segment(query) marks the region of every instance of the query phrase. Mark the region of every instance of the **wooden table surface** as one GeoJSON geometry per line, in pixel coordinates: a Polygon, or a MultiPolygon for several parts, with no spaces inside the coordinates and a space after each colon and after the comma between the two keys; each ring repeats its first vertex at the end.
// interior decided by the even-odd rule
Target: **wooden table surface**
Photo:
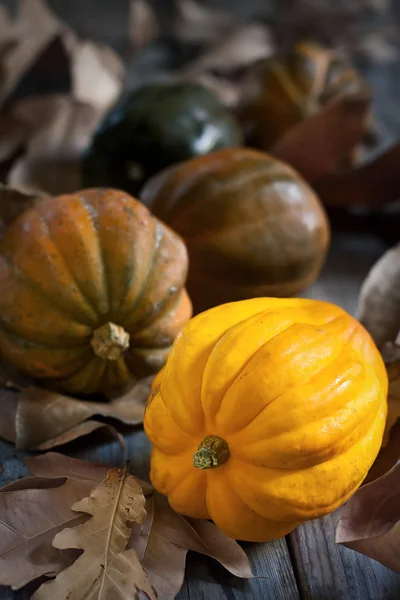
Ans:
{"type": "MultiPolygon", "coordinates": [[[[178,596],[180,600],[400,600],[400,575],[390,571],[375,561],[334,543],[334,528],[339,515],[335,513],[322,519],[312,521],[300,527],[287,537],[270,543],[243,545],[251,561],[256,578],[248,581],[235,578],[214,561],[198,554],[189,553],[185,583],[178,596]]],[[[341,234],[334,237],[332,247],[323,274],[317,283],[304,295],[334,302],[354,314],[360,285],[369,268],[384,250],[384,246],[377,236],[358,234],[341,234]]],[[[149,443],[142,429],[138,428],[127,435],[127,448],[125,456],[116,442],[105,442],[103,438],[93,435],[56,450],[82,459],[102,462],[112,465],[123,465],[127,457],[131,460],[132,472],[143,478],[148,478],[149,452],[149,443]]],[[[5,469],[0,478],[0,486],[28,474],[20,456],[10,444],[0,441],[0,462],[5,469]]],[[[9,589],[0,587],[0,600],[25,600],[30,597],[29,589],[13,593],[9,589]]]]}

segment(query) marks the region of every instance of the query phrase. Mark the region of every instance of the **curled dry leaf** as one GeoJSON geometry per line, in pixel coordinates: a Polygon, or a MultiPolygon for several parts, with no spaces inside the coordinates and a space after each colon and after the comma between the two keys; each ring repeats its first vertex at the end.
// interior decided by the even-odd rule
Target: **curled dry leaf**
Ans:
{"type": "Polygon", "coordinates": [[[386,428],[386,437],[384,440],[384,446],[388,441],[390,431],[400,417],[400,360],[399,362],[387,365],[387,369],[389,378],[388,410],[388,416],[386,428]]]}
{"type": "Polygon", "coordinates": [[[384,476],[361,488],[346,505],[341,516],[336,533],[336,542],[343,544],[380,562],[391,569],[400,572],[400,504],[399,500],[400,478],[400,462],[384,476]]]}
{"type": "Polygon", "coordinates": [[[0,20],[0,26],[4,31],[1,37],[4,42],[0,47],[0,56],[4,73],[0,96],[0,104],[6,99],[23,76],[40,61],[47,59],[45,71],[47,75],[49,68],[54,69],[56,77],[60,77],[59,68],[64,71],[65,79],[70,81],[72,99],[81,102],[85,102],[103,111],[107,110],[116,99],[121,91],[124,72],[123,63],[119,56],[108,47],[86,41],[79,41],[72,30],[50,11],[44,0],[22,0],[18,3],[20,9],[16,19],[0,20]],[[53,67],[56,59],[57,68],[53,67]],[[49,57],[42,54],[48,53],[49,57]]]}
{"type": "MultiPolygon", "coordinates": [[[[145,404],[148,397],[152,378],[149,377],[140,381],[126,394],[110,402],[91,402],[80,400],[41,388],[33,387],[23,390],[18,399],[15,411],[15,444],[17,449],[43,449],[51,448],[86,434],[94,430],[93,420],[90,425],[78,427],[95,415],[115,419],[127,425],[137,425],[142,422],[145,404]]],[[[97,428],[101,425],[95,422],[97,428]]]]}
{"type": "Polygon", "coordinates": [[[242,26],[235,29],[216,45],[182,70],[179,75],[179,79],[194,81],[201,83],[216,93],[224,104],[228,106],[236,106],[239,102],[242,90],[241,76],[246,67],[260,59],[270,56],[273,51],[273,43],[269,29],[263,25],[254,23],[242,26]]]}
{"type": "Polygon", "coordinates": [[[280,159],[290,164],[311,183],[321,181],[339,171],[353,151],[363,138],[369,116],[371,98],[366,92],[357,94],[345,94],[327,104],[316,114],[288,130],[272,149],[271,153],[280,159]]]}
{"type": "Polygon", "coordinates": [[[174,32],[177,37],[185,42],[206,43],[212,43],[220,41],[221,37],[231,32],[235,25],[235,21],[232,13],[214,9],[205,6],[194,0],[176,0],[176,5],[178,9],[178,16],[175,23],[174,32]]]}
{"type": "MultiPolygon", "coordinates": [[[[55,452],[49,452],[43,455],[32,457],[25,457],[24,461],[30,472],[36,477],[51,478],[59,478],[61,473],[63,473],[63,477],[67,477],[81,483],[85,487],[83,495],[88,495],[91,489],[103,481],[108,471],[108,467],[102,464],[85,461],[66,456],[55,452]]],[[[152,486],[141,479],[140,484],[144,494],[147,496],[153,492],[152,486]]]]}
{"type": "Polygon", "coordinates": [[[71,510],[72,504],[86,495],[81,484],[62,478],[50,480],[39,477],[34,477],[17,481],[18,486],[12,485],[0,490],[0,584],[10,586],[14,589],[19,589],[31,581],[43,575],[52,576],[73,563],[77,556],[76,552],[61,553],[51,545],[55,534],[67,526],[75,526],[84,522],[86,517],[71,510]],[[26,509],[29,502],[29,510],[26,509]]]}
{"type": "Polygon", "coordinates": [[[400,198],[400,178],[398,174],[398,166],[400,159],[400,144],[397,144],[366,165],[344,173],[331,176],[319,182],[314,187],[326,206],[363,206],[379,208],[400,198]]]}
{"type": "MultiPolygon", "coordinates": [[[[149,377],[138,382],[128,393],[110,402],[94,402],[79,400],[48,390],[36,387],[25,388],[20,394],[10,390],[3,390],[0,396],[0,436],[15,443],[17,449],[37,449],[44,450],[66,443],[107,425],[89,419],[95,415],[115,419],[127,425],[136,425],[142,422],[145,404],[149,394],[152,377],[149,377]]],[[[107,431],[122,441],[114,427],[108,426],[107,431]]]]}
{"type": "Polygon", "coordinates": [[[384,475],[397,463],[400,458],[400,421],[399,419],[390,432],[390,438],[388,444],[381,449],[376,460],[370,470],[364,482],[365,484],[373,481],[384,475]]]}
{"type": "MultiPolygon", "coordinates": [[[[41,127],[31,134],[25,155],[15,162],[8,176],[9,185],[18,187],[28,193],[39,193],[44,191],[54,195],[64,193],[73,192],[81,187],[80,157],[87,146],[102,114],[96,107],[73,100],[67,97],[56,95],[36,100],[36,108],[42,111],[42,118],[38,115],[37,122],[41,127]]],[[[25,104],[25,109],[30,109],[28,100],[25,104]]]]}
{"type": "MultiPolygon", "coordinates": [[[[388,472],[400,459],[400,347],[394,344],[390,349],[390,359],[395,358],[395,351],[397,351],[397,362],[386,363],[389,381],[388,402],[388,412],[387,417],[381,450],[368,475],[366,482],[371,482],[388,472]]],[[[387,359],[385,347],[382,355],[387,359]]]]}
{"type": "Polygon", "coordinates": [[[224,39],[211,49],[195,61],[191,63],[181,71],[183,76],[209,71],[225,76],[245,68],[260,59],[270,56],[273,52],[273,43],[271,34],[268,28],[260,24],[255,23],[238,27],[224,39]]]}
{"type": "Polygon", "coordinates": [[[148,0],[130,0],[130,12],[129,35],[131,44],[134,51],[137,51],[151,41],[156,38],[159,32],[159,27],[155,11],[148,0]]]}
{"type": "Polygon", "coordinates": [[[89,516],[74,512],[70,507],[76,502],[88,495],[93,487],[101,482],[107,476],[108,466],[82,461],[54,453],[48,453],[38,457],[26,457],[25,461],[30,471],[34,476],[21,479],[0,489],[0,584],[11,586],[15,589],[19,589],[31,581],[43,575],[54,576],[63,569],[72,564],[79,554],[75,549],[61,552],[52,546],[54,535],[65,527],[78,525],[86,521],[89,516]],[[26,504],[29,500],[31,509],[26,511],[26,504]]]}
{"type": "Polygon", "coordinates": [[[371,269],[362,286],[360,293],[357,313],[357,317],[370,333],[381,351],[386,365],[389,381],[388,404],[388,413],[383,441],[383,446],[368,476],[368,481],[372,481],[392,467],[400,458],[400,346],[399,342],[400,320],[400,244],[385,253],[371,269]],[[395,426],[399,420],[399,427],[395,426]]]}
{"type": "Polygon", "coordinates": [[[68,31],[58,18],[50,11],[44,0],[21,0],[18,4],[18,14],[15,21],[3,13],[0,22],[0,30],[1,36],[0,55],[2,67],[0,85],[0,107],[14,89],[21,78],[30,68],[43,50],[59,35],[69,35],[68,31]]]}
{"type": "Polygon", "coordinates": [[[240,546],[232,539],[228,538],[211,522],[186,518],[174,512],[169,506],[165,499],[157,495],[149,499],[146,505],[148,516],[139,535],[135,535],[135,529],[131,538],[130,546],[136,550],[148,575],[150,582],[157,591],[159,597],[165,600],[173,600],[181,587],[184,579],[184,574],[187,551],[192,550],[211,557],[219,562],[234,575],[244,578],[249,578],[253,577],[247,556],[240,546]]]}
{"type": "Polygon", "coordinates": [[[80,157],[98,124],[121,92],[124,76],[124,68],[121,58],[109,48],[89,41],[79,41],[74,33],[51,12],[42,0],[21,0],[19,14],[15,21],[0,18],[0,32],[5,28],[7,44],[0,43],[0,57],[3,74],[0,97],[0,106],[8,98],[8,104],[1,113],[0,158],[4,161],[15,157],[23,148],[27,154],[18,160],[9,176],[9,180],[29,191],[44,190],[54,194],[75,191],[80,187],[80,157]],[[28,81],[37,96],[20,99],[9,96],[20,82],[28,81]],[[55,97],[60,91],[69,95],[55,97]]]}
{"type": "Polygon", "coordinates": [[[53,546],[61,550],[74,548],[84,551],[73,565],[61,572],[54,581],[43,584],[33,596],[35,600],[55,599],[78,600],[86,598],[111,598],[125,600],[136,599],[142,595],[153,600],[158,597],[150,585],[146,574],[135,551],[131,549],[126,550],[134,521],[141,524],[146,516],[144,495],[137,479],[128,474],[126,470],[111,469],[104,481],[91,492],[90,497],[84,499],[72,506],[73,511],[86,513],[92,516],[89,521],[77,527],[65,529],[54,537],[53,546]]]}
{"type": "Polygon", "coordinates": [[[378,346],[382,347],[384,343],[394,341],[400,329],[400,244],[385,253],[374,265],[367,276],[361,288],[357,312],[357,317],[370,333],[378,346]]]}
{"type": "Polygon", "coordinates": [[[63,433],[38,445],[35,449],[42,451],[48,450],[68,443],[76,439],[92,433],[95,431],[102,431],[106,433],[117,440],[122,448],[125,449],[125,441],[123,436],[112,425],[93,420],[89,420],[79,424],[78,425],[63,433]]]}
{"type": "Polygon", "coordinates": [[[86,104],[98,110],[103,115],[117,99],[121,91],[124,74],[124,69],[121,59],[111,48],[88,41],[84,41],[75,45],[71,50],[72,90],[73,99],[79,103],[86,104]]]}

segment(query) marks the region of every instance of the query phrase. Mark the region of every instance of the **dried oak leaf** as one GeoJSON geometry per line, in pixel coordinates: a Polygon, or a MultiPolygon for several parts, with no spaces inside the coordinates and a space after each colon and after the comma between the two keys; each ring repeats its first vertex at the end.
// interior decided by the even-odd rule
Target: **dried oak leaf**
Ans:
{"type": "Polygon", "coordinates": [[[346,94],[330,102],[314,115],[288,130],[271,150],[271,154],[291,165],[311,183],[319,182],[339,171],[343,164],[354,149],[360,142],[364,134],[370,111],[371,98],[366,92],[357,94],[346,94]]]}
{"type": "Polygon", "coordinates": [[[400,480],[400,463],[399,463],[385,475],[377,480],[362,487],[351,499],[344,508],[336,532],[336,542],[343,544],[380,562],[391,569],[400,572],[400,504],[399,500],[400,480]]]}
{"type": "Polygon", "coordinates": [[[357,313],[357,317],[369,332],[379,347],[388,342],[394,341],[400,329],[400,244],[385,253],[375,264],[367,275],[360,292],[357,313]]]}
{"type": "Polygon", "coordinates": [[[164,600],[173,600],[183,584],[187,551],[192,550],[214,558],[233,574],[242,578],[249,578],[253,577],[247,556],[237,542],[225,536],[213,523],[204,520],[188,519],[174,512],[165,500],[157,494],[147,500],[146,509],[148,515],[140,532],[133,530],[130,546],[134,548],[139,556],[146,571],[150,582],[157,591],[158,597],[164,600]]]}
{"type": "Polygon", "coordinates": [[[64,550],[73,548],[83,550],[83,554],[69,567],[60,573],[54,581],[42,585],[32,598],[36,600],[54,599],[63,600],[80,600],[86,598],[109,598],[125,600],[134,600],[141,597],[156,600],[157,596],[151,585],[135,551],[127,548],[134,522],[142,523],[146,516],[144,495],[137,479],[127,473],[126,469],[122,470],[115,468],[109,471],[104,481],[91,492],[90,496],[71,506],[73,511],[86,513],[92,516],[90,520],[77,527],[65,529],[54,537],[53,546],[58,549],[64,550]]]}
{"type": "MultiPolygon", "coordinates": [[[[142,481],[138,481],[147,498],[146,507],[147,515],[142,525],[134,524],[127,549],[132,549],[147,572],[150,584],[156,588],[159,598],[166,600],[173,599],[183,583],[186,557],[188,550],[196,551],[212,557],[218,561],[233,574],[243,578],[252,577],[250,566],[246,554],[234,540],[227,538],[212,522],[189,519],[175,513],[168,505],[166,500],[157,495],[153,497],[151,486],[142,481]]],[[[28,457],[24,459],[34,477],[26,478],[2,490],[15,493],[30,487],[40,486],[52,490],[56,488],[65,489],[69,494],[71,490],[79,490],[80,498],[87,496],[92,488],[102,482],[107,472],[106,466],[71,458],[55,453],[49,453],[36,457],[28,457]]],[[[41,561],[33,576],[52,572],[56,575],[64,566],[67,558],[62,549],[57,556],[51,548],[45,548],[50,543],[47,536],[40,546],[41,561]],[[46,556],[51,556],[46,567],[46,556]]],[[[26,575],[20,580],[27,583],[26,574],[30,566],[24,562],[30,558],[27,552],[20,557],[17,552],[14,558],[17,562],[11,585],[19,586],[23,585],[18,578],[18,569],[26,575]]],[[[6,520],[12,518],[7,511],[13,511],[13,505],[10,501],[4,514],[0,514],[0,519],[6,520]]],[[[56,512],[52,516],[52,522],[55,528],[59,526],[59,518],[56,512]]],[[[68,518],[87,518],[87,515],[77,515],[70,510],[68,518]]],[[[0,560],[0,584],[5,576],[0,560]]],[[[35,506],[31,508],[45,513],[45,506],[35,506]]],[[[47,497],[44,493],[37,498],[39,504],[47,497]]],[[[35,529],[35,513],[33,511],[31,527],[35,529]]],[[[62,497],[60,506],[65,507],[65,503],[62,497]]],[[[56,595],[51,597],[63,598],[56,595]]]]}
{"type": "Polygon", "coordinates": [[[63,477],[57,479],[27,478],[0,490],[0,583],[18,589],[35,579],[43,575],[53,576],[76,559],[76,553],[61,553],[50,545],[54,535],[65,527],[83,523],[85,518],[71,511],[72,504],[82,497],[81,486],[63,477]]]}
{"type": "Polygon", "coordinates": [[[148,0],[130,0],[129,36],[132,48],[135,52],[137,51],[157,37],[159,33],[159,27],[155,10],[154,9],[148,0]]]}
{"type": "Polygon", "coordinates": [[[72,504],[86,496],[94,486],[106,476],[109,467],[83,461],[78,461],[52,453],[40,457],[24,459],[35,477],[27,477],[0,489],[0,584],[11,586],[15,589],[19,589],[31,581],[43,575],[53,576],[72,563],[78,555],[75,551],[61,552],[52,546],[52,540],[55,534],[67,526],[75,526],[84,522],[87,516],[71,511],[72,504]],[[42,476],[41,471],[47,474],[42,476]]]}
{"type": "Polygon", "coordinates": [[[137,425],[142,422],[145,404],[149,394],[152,377],[148,377],[140,381],[127,393],[111,402],[94,402],[80,400],[38,387],[30,387],[25,389],[19,394],[11,390],[2,390],[0,397],[0,436],[15,443],[17,449],[46,450],[73,440],[81,436],[86,435],[97,429],[104,429],[123,443],[122,439],[112,425],[94,421],[90,418],[96,415],[117,420],[127,425],[137,425]]]}

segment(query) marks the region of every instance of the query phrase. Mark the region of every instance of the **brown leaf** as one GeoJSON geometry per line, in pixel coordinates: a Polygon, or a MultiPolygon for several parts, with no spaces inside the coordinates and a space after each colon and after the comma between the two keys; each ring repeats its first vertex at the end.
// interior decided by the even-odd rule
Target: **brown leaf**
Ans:
{"type": "Polygon", "coordinates": [[[119,441],[118,442],[123,450],[125,447],[125,441],[123,436],[111,425],[93,420],[89,420],[82,423],[61,434],[38,445],[35,449],[42,451],[48,450],[68,443],[78,438],[89,434],[95,431],[102,430],[109,435],[119,441]]]}
{"type": "Polygon", "coordinates": [[[20,0],[21,9],[19,17],[12,23],[9,46],[2,54],[0,45],[1,65],[5,71],[3,93],[0,97],[0,103],[8,97],[23,75],[29,75],[33,81],[38,80],[39,86],[38,97],[26,98],[9,102],[0,116],[3,125],[0,137],[0,155],[3,160],[14,159],[12,155],[26,149],[26,154],[17,161],[9,175],[8,181],[28,191],[43,190],[53,194],[75,191],[81,187],[80,158],[98,124],[120,94],[124,77],[124,68],[121,58],[108,47],[88,41],[79,41],[73,32],[47,9],[42,0],[20,0]],[[65,80],[61,89],[69,96],[54,95],[60,88],[49,83],[40,97],[41,81],[61,80],[63,74],[65,80]]]}
{"type": "Polygon", "coordinates": [[[130,11],[129,34],[131,44],[134,51],[137,51],[157,37],[159,33],[159,28],[156,13],[148,0],[130,0],[130,11]]]}
{"type": "Polygon", "coordinates": [[[383,346],[384,343],[394,341],[400,329],[400,244],[385,253],[374,265],[367,276],[361,288],[357,312],[357,317],[369,332],[378,346],[383,346]]]}
{"type": "Polygon", "coordinates": [[[183,76],[210,71],[224,75],[243,69],[260,59],[270,56],[273,52],[273,43],[271,34],[268,28],[260,24],[255,23],[241,26],[236,28],[225,39],[218,40],[218,44],[195,61],[189,64],[182,72],[183,76]]]}
{"type": "Polygon", "coordinates": [[[400,420],[398,420],[396,424],[391,428],[389,440],[386,446],[382,447],[375,462],[371,468],[365,481],[365,484],[375,480],[384,475],[397,463],[400,458],[400,420]]]}
{"type": "Polygon", "coordinates": [[[337,172],[363,137],[369,114],[371,98],[365,93],[346,94],[330,102],[317,113],[290,129],[275,145],[271,151],[273,155],[291,165],[311,183],[320,181],[337,172]]]}
{"type": "Polygon", "coordinates": [[[86,104],[100,112],[101,116],[112,106],[117,99],[121,91],[123,83],[124,71],[122,60],[111,48],[88,41],[83,41],[75,45],[71,50],[72,92],[73,99],[78,103],[86,104]]]}
{"type": "Polygon", "coordinates": [[[145,499],[137,479],[128,474],[126,470],[112,469],[103,482],[91,492],[90,497],[72,505],[74,511],[87,513],[93,517],[84,524],[74,528],[65,529],[54,538],[53,547],[63,550],[73,548],[83,550],[83,554],[78,558],[74,564],[60,573],[54,581],[42,585],[32,598],[36,600],[54,599],[77,600],[87,598],[89,594],[91,598],[137,599],[139,595],[155,600],[157,597],[150,585],[136,553],[133,549],[126,550],[131,533],[133,522],[142,523],[146,515],[145,508],[145,499]]]}
{"type": "MultiPolygon", "coordinates": [[[[389,379],[388,408],[388,414],[383,442],[383,446],[387,445],[389,441],[391,431],[399,418],[400,420],[400,362],[388,365],[387,368],[389,379]]],[[[400,454],[396,459],[400,460],[400,454]]]]}
{"type": "Polygon", "coordinates": [[[134,548],[142,560],[142,563],[148,574],[149,580],[157,591],[159,597],[165,600],[173,600],[183,584],[186,557],[188,549],[211,557],[219,562],[232,573],[238,577],[247,578],[253,577],[247,556],[237,542],[227,537],[211,522],[186,518],[174,512],[163,498],[157,495],[153,498],[149,499],[146,505],[149,514],[145,522],[140,536],[132,535],[130,546],[134,548]],[[150,502],[154,502],[154,506],[149,510],[150,502]]]}
{"type": "Polygon", "coordinates": [[[43,575],[54,575],[74,562],[79,553],[74,550],[60,552],[52,546],[52,540],[55,534],[66,526],[75,526],[84,522],[88,516],[71,511],[72,504],[88,495],[93,487],[99,484],[107,476],[108,466],[82,461],[54,453],[48,453],[37,457],[25,457],[25,463],[34,476],[21,479],[0,489],[0,584],[9,585],[16,589],[43,575]],[[29,512],[25,509],[29,501],[29,512]]]}
{"type": "MultiPolygon", "coordinates": [[[[44,191],[53,195],[77,191],[81,186],[81,177],[80,160],[103,113],[102,109],[59,95],[51,95],[36,101],[37,117],[36,124],[41,125],[31,133],[26,153],[23,157],[16,161],[8,175],[8,183],[12,186],[17,187],[31,193],[39,193],[44,191]]],[[[25,108],[29,111],[29,103],[25,103],[25,108]]]]}
{"type": "Polygon", "coordinates": [[[340,174],[333,175],[314,185],[319,196],[326,206],[357,206],[380,207],[395,201],[400,197],[400,178],[398,174],[398,166],[400,158],[400,144],[396,144],[376,159],[362,167],[340,174]]]}
{"type": "Polygon", "coordinates": [[[18,589],[42,575],[53,575],[71,564],[76,559],[76,552],[62,553],[51,545],[54,535],[67,526],[75,526],[84,522],[86,517],[71,510],[72,504],[83,497],[82,485],[65,478],[49,480],[38,478],[27,478],[17,482],[17,484],[0,490],[0,583],[18,589]]]}
{"type": "Polygon", "coordinates": [[[242,74],[249,65],[262,58],[270,56],[273,51],[273,44],[269,29],[261,24],[248,24],[234,29],[233,31],[194,61],[181,70],[178,79],[198,82],[204,85],[216,93],[224,104],[233,107],[237,105],[240,99],[242,90],[242,74]]]}
{"type": "Polygon", "coordinates": [[[89,432],[91,428],[76,428],[81,424],[96,415],[115,419],[127,425],[136,425],[142,422],[145,404],[149,394],[152,377],[140,381],[126,394],[110,402],[94,402],[79,400],[43,388],[33,387],[23,390],[19,397],[15,421],[16,438],[15,442],[17,449],[42,449],[56,446],[56,441],[64,440],[73,435],[72,439],[76,439],[78,432],[82,435],[89,432]],[[71,429],[75,430],[71,435],[71,429]]]}
{"type": "Polygon", "coordinates": [[[80,157],[72,158],[60,157],[48,155],[48,156],[31,157],[27,156],[23,157],[15,162],[7,177],[8,183],[13,186],[17,186],[26,193],[35,194],[46,192],[54,195],[77,192],[82,186],[80,161],[80,157]]]}
{"type": "MultiPolygon", "coordinates": [[[[48,452],[46,454],[34,457],[25,457],[24,461],[31,473],[35,476],[49,478],[58,478],[61,472],[66,477],[79,481],[90,488],[85,490],[85,495],[87,495],[92,487],[99,484],[105,477],[107,473],[107,467],[104,465],[81,460],[65,456],[61,454],[53,452],[48,452]]],[[[146,482],[140,480],[141,487],[145,495],[151,494],[153,490],[152,486],[146,482]]]]}
{"type": "Polygon", "coordinates": [[[27,194],[15,188],[6,186],[0,183],[0,240],[3,238],[9,226],[14,219],[25,211],[34,206],[40,200],[40,196],[37,194],[27,194]]]}
{"type": "Polygon", "coordinates": [[[43,455],[32,457],[24,457],[24,461],[29,470],[35,477],[40,478],[56,479],[62,476],[82,484],[82,498],[88,495],[93,487],[101,483],[106,476],[109,468],[105,465],[77,459],[53,452],[49,452],[43,455]]]}
{"type": "Polygon", "coordinates": [[[2,68],[2,77],[0,83],[0,106],[2,105],[25,73],[33,64],[43,50],[59,35],[67,35],[67,30],[60,21],[48,8],[45,0],[21,0],[18,4],[18,14],[15,20],[5,18],[4,13],[0,22],[3,51],[0,52],[2,68]]]}
{"type": "Polygon", "coordinates": [[[214,9],[205,6],[194,0],[177,0],[176,3],[178,10],[178,17],[175,24],[174,32],[177,37],[185,42],[208,43],[219,41],[221,37],[231,32],[233,27],[235,27],[235,20],[231,12],[214,9]]]}
{"type": "Polygon", "coordinates": [[[400,572],[400,504],[399,500],[400,480],[400,462],[388,473],[379,479],[361,488],[346,505],[341,516],[336,533],[336,542],[343,544],[380,562],[391,569],[400,572]]]}
{"type": "MultiPolygon", "coordinates": [[[[252,577],[250,566],[245,553],[235,541],[228,538],[211,522],[189,519],[175,513],[169,506],[166,500],[158,495],[153,496],[151,485],[136,479],[147,498],[146,507],[147,516],[142,524],[134,524],[128,546],[128,558],[134,562],[129,568],[139,572],[142,567],[148,571],[149,584],[154,586],[160,599],[166,600],[174,598],[183,583],[186,556],[189,549],[212,557],[217,560],[236,576],[243,577],[252,577]]],[[[15,493],[26,493],[27,489],[40,489],[43,494],[38,496],[39,507],[34,506],[44,514],[46,505],[46,492],[53,493],[56,488],[64,489],[69,493],[73,489],[83,497],[88,495],[91,489],[102,482],[107,472],[107,467],[68,457],[55,453],[48,453],[37,457],[25,457],[25,462],[34,476],[19,481],[4,488],[0,492],[15,493]]],[[[51,567],[45,566],[47,556],[51,557],[51,563],[54,575],[62,568],[65,560],[64,549],[71,546],[77,548],[75,542],[58,543],[56,538],[56,547],[62,545],[60,557],[55,557],[53,549],[46,549],[47,536],[41,547],[42,559],[41,567],[43,573],[51,567]]],[[[87,563],[78,562],[90,560],[90,551],[89,556],[78,559],[73,568],[86,572],[87,563]]],[[[83,505],[73,506],[74,510],[86,510],[87,503],[95,506],[96,500],[85,498],[83,505]]],[[[56,593],[52,596],[52,588],[40,588],[46,595],[37,597],[57,597],[61,599],[66,596],[56,593]]],[[[59,527],[59,518],[55,504],[52,519],[53,527],[59,527]]],[[[93,549],[91,540],[89,545],[97,559],[101,546],[101,542],[93,549]]],[[[71,529],[61,533],[61,539],[66,535],[69,540],[71,529]]],[[[81,533],[76,528],[71,535],[80,537],[81,533]]],[[[70,576],[65,571],[62,576],[64,583],[70,576]]],[[[93,531],[93,519],[86,524],[93,531]]],[[[35,528],[35,512],[31,526],[35,528]]],[[[12,503],[9,503],[7,510],[12,511],[12,503]]],[[[65,503],[62,497],[60,506],[64,507],[65,503]]],[[[144,499],[140,495],[142,510],[144,499]]],[[[22,570],[26,571],[26,566],[22,563],[22,570]]],[[[2,575],[0,560],[0,583],[2,575]]],[[[94,531],[93,539],[98,536],[94,531]]],[[[82,596],[70,596],[76,599],[82,596]]],[[[102,508],[106,513],[109,508],[102,508]]],[[[130,514],[131,522],[134,515],[130,514]]],[[[96,562],[95,569],[100,565],[96,562]]],[[[115,494],[115,490],[109,493],[115,494]]]]}

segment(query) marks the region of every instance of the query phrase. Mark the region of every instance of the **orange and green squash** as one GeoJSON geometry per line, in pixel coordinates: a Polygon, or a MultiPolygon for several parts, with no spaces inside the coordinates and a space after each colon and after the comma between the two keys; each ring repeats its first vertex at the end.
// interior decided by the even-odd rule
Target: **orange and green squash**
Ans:
{"type": "Polygon", "coordinates": [[[329,227],[325,212],[313,190],[291,167],[262,152],[244,148],[230,148],[182,163],[163,172],[151,180],[142,190],[141,199],[154,213],[182,236],[188,248],[190,263],[187,287],[196,312],[226,302],[260,296],[289,296],[301,291],[315,280],[321,269],[329,242],[329,227]]]}
{"type": "Polygon", "coordinates": [[[387,410],[387,374],[380,354],[366,330],[341,308],[321,301],[302,299],[259,298],[219,306],[193,318],[176,338],[165,367],[156,377],[145,414],[145,430],[153,445],[151,460],[151,481],[156,489],[167,496],[170,504],[177,511],[192,518],[211,519],[230,537],[250,541],[266,541],[283,536],[305,521],[330,513],[346,501],[362,483],[381,446],[387,410]]]}
{"type": "Polygon", "coordinates": [[[187,255],[184,243],[177,235],[152,215],[139,201],[120,191],[104,189],[88,189],[72,194],[46,199],[14,221],[0,246],[0,353],[5,360],[21,372],[65,391],[80,394],[102,393],[111,394],[123,389],[138,378],[156,372],[163,366],[175,336],[191,315],[191,304],[184,287],[187,270],[187,255]]]}
{"type": "MultiPolygon", "coordinates": [[[[289,129],[305,119],[317,113],[322,107],[344,94],[370,94],[368,84],[351,64],[338,53],[312,42],[299,42],[287,53],[260,61],[251,68],[245,78],[242,85],[243,92],[237,112],[245,134],[248,145],[267,150],[289,129]]],[[[372,142],[371,120],[367,118],[365,124],[365,142],[372,142]]]]}

